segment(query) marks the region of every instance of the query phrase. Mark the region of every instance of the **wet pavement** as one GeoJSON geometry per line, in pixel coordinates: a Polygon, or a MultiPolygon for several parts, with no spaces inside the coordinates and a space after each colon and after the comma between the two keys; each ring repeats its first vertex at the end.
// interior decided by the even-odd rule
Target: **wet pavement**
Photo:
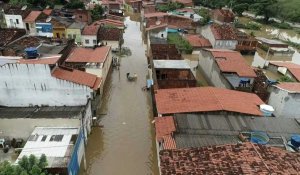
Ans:
{"type": "Polygon", "coordinates": [[[99,110],[100,115],[99,122],[102,127],[95,127],[89,137],[89,141],[86,150],[87,168],[86,172],[81,171],[80,175],[154,175],[158,174],[157,160],[154,130],[153,125],[151,122],[153,120],[152,107],[150,92],[142,91],[142,87],[146,85],[147,66],[147,62],[145,54],[145,46],[142,40],[142,35],[139,22],[131,21],[131,18],[126,17],[125,23],[127,27],[124,34],[124,47],[129,47],[133,55],[121,58],[121,65],[119,70],[113,69],[107,80],[102,104],[99,110]],[[126,76],[128,72],[133,73],[137,73],[138,77],[136,82],[128,82],[126,76]]]}

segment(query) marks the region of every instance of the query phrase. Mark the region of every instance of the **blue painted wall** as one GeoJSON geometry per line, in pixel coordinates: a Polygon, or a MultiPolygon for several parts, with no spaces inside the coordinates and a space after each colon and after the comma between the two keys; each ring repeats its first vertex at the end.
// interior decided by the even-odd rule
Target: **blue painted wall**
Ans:
{"type": "Polygon", "coordinates": [[[77,140],[74,146],[73,152],[71,158],[71,159],[68,165],[68,169],[69,175],[78,175],[80,167],[80,162],[78,162],[82,159],[84,148],[84,137],[83,130],[81,129],[78,136],[77,140]]]}

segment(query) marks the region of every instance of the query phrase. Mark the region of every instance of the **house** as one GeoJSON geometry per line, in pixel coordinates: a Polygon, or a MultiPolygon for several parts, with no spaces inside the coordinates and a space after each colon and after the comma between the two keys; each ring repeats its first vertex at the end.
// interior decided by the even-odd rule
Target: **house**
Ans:
{"type": "Polygon", "coordinates": [[[247,34],[244,32],[239,31],[238,29],[234,29],[236,37],[238,44],[237,42],[236,48],[235,50],[240,52],[243,53],[252,53],[254,54],[257,49],[258,42],[256,38],[247,34]]]}
{"type": "Polygon", "coordinates": [[[4,28],[0,28],[0,47],[3,47],[17,39],[25,35],[26,34],[26,30],[24,29],[18,29],[4,28]]]}
{"type": "Polygon", "coordinates": [[[148,28],[152,26],[155,26],[164,24],[168,24],[168,15],[167,13],[159,12],[155,12],[151,13],[148,13],[144,14],[144,27],[148,28]]]}
{"type": "Polygon", "coordinates": [[[168,25],[170,26],[174,26],[178,29],[194,30],[192,29],[194,29],[193,20],[191,17],[187,17],[179,15],[169,15],[168,18],[168,25]]]}
{"type": "Polygon", "coordinates": [[[120,16],[121,16],[125,15],[123,13],[123,1],[121,0],[102,0],[102,3],[101,4],[104,8],[106,13],[109,14],[120,16]]]}
{"type": "Polygon", "coordinates": [[[159,89],[180,88],[196,87],[197,82],[195,76],[194,76],[188,63],[184,60],[153,60],[153,75],[152,75],[154,83],[154,90],[159,89]]]}
{"type": "Polygon", "coordinates": [[[87,99],[95,99],[101,84],[101,79],[95,75],[81,71],[57,66],[60,56],[54,56],[52,57],[47,57],[39,59],[23,59],[19,57],[0,57],[1,61],[0,72],[2,76],[0,81],[2,82],[0,86],[0,99],[1,97],[0,106],[18,107],[39,106],[78,106],[86,104],[87,99]]]}
{"type": "Polygon", "coordinates": [[[85,23],[90,24],[92,21],[91,15],[91,11],[89,10],[76,9],[74,12],[75,20],[77,22],[81,23],[85,23]]]}
{"type": "Polygon", "coordinates": [[[81,36],[81,40],[82,46],[87,47],[93,47],[98,44],[99,40],[98,38],[98,34],[100,26],[99,24],[95,23],[93,23],[93,24],[85,26],[82,32],[81,36]]]}
{"type": "Polygon", "coordinates": [[[40,36],[51,38],[53,37],[53,26],[51,20],[52,22],[52,17],[49,16],[49,17],[45,19],[46,18],[41,19],[37,19],[35,22],[37,35],[40,36]]]}
{"type": "Polygon", "coordinates": [[[265,145],[286,149],[286,142],[290,141],[292,136],[300,131],[300,126],[295,119],[269,117],[245,116],[242,114],[232,113],[228,114],[224,114],[221,112],[206,112],[208,113],[197,114],[193,113],[185,114],[176,114],[173,116],[155,117],[155,126],[157,146],[158,151],[169,149],[179,149],[200,148],[210,146],[217,146],[225,144],[237,144],[243,142],[249,142],[258,143],[252,138],[256,135],[266,139],[265,145]]]}
{"type": "Polygon", "coordinates": [[[282,42],[277,40],[273,40],[261,37],[256,37],[256,38],[258,41],[258,47],[275,56],[292,56],[295,52],[295,51],[289,48],[288,44],[282,42]]]}
{"type": "Polygon", "coordinates": [[[81,41],[82,43],[81,33],[84,28],[86,24],[87,23],[79,22],[74,22],[69,26],[68,27],[66,31],[67,37],[69,39],[74,39],[76,43],[80,45],[82,44],[81,41]]]}
{"type": "Polygon", "coordinates": [[[75,47],[70,53],[67,57],[65,61],[67,67],[75,68],[76,69],[82,70],[90,74],[96,75],[99,79],[100,77],[102,82],[101,84],[100,91],[102,93],[104,85],[110,69],[112,61],[111,47],[109,46],[100,46],[102,47],[89,48],[75,47]]]}
{"type": "Polygon", "coordinates": [[[196,22],[200,21],[203,17],[202,17],[196,13],[195,12],[192,8],[183,8],[179,9],[174,10],[176,11],[171,12],[171,14],[183,16],[187,18],[191,18],[194,22],[196,22]]]}
{"type": "Polygon", "coordinates": [[[179,3],[184,5],[184,7],[193,7],[194,5],[193,1],[191,0],[172,0],[172,2],[174,2],[179,3]]]}
{"type": "Polygon", "coordinates": [[[272,174],[297,174],[299,170],[298,168],[299,164],[299,153],[290,152],[277,148],[254,144],[247,142],[249,143],[237,144],[227,144],[216,146],[211,146],[200,148],[178,149],[167,149],[159,152],[159,156],[160,174],[164,175],[167,174],[259,174],[263,175],[272,174]]]}
{"type": "Polygon", "coordinates": [[[150,41],[152,40],[152,41],[156,39],[159,40],[164,40],[166,44],[167,43],[167,39],[168,31],[167,24],[161,24],[163,25],[158,25],[149,27],[145,29],[146,34],[147,38],[147,49],[148,53],[150,51],[150,47],[151,43],[153,43],[154,45],[154,43],[150,41]]]}
{"type": "Polygon", "coordinates": [[[271,91],[270,96],[268,102],[269,105],[273,106],[275,110],[274,115],[279,117],[288,118],[300,118],[299,100],[300,96],[300,83],[296,82],[284,82],[279,84],[271,86],[271,91]]]}
{"type": "Polygon", "coordinates": [[[7,28],[17,28],[24,29],[25,27],[25,23],[24,25],[23,19],[24,19],[29,15],[30,11],[27,7],[28,6],[20,7],[12,6],[8,8],[4,11],[5,15],[4,15],[6,23],[7,28]]]}
{"type": "Polygon", "coordinates": [[[119,48],[119,45],[122,44],[123,34],[123,30],[117,29],[119,28],[114,28],[102,26],[99,31],[98,36],[100,42],[104,45],[111,46],[111,48],[119,48]]]}
{"type": "Polygon", "coordinates": [[[156,12],[156,9],[154,3],[145,1],[143,1],[143,10],[141,12],[141,16],[144,16],[144,14],[152,13],[156,12]]]}
{"type": "Polygon", "coordinates": [[[52,15],[52,11],[54,10],[47,8],[42,11],[42,12],[47,15],[49,16],[52,15]]]}
{"type": "Polygon", "coordinates": [[[226,23],[230,23],[234,22],[235,17],[234,13],[231,10],[227,9],[216,9],[212,11],[212,15],[211,15],[213,20],[217,23],[221,24],[226,23]]]}
{"type": "Polygon", "coordinates": [[[225,24],[223,25],[215,24],[211,24],[213,25],[208,25],[204,27],[203,28],[201,31],[201,35],[206,37],[210,42],[211,43],[213,48],[220,49],[224,49],[235,50],[238,43],[233,27],[230,26],[225,24]]]}
{"type": "Polygon", "coordinates": [[[48,15],[45,14],[41,11],[31,11],[28,16],[24,19],[25,27],[26,30],[28,34],[35,35],[37,35],[37,30],[36,21],[39,20],[47,20],[48,16],[48,15]]]}
{"type": "Polygon", "coordinates": [[[205,49],[201,51],[199,59],[199,64],[208,80],[215,86],[224,88],[245,91],[251,91],[253,86],[254,78],[255,80],[256,75],[253,69],[247,64],[242,55],[238,52],[229,50],[213,49],[205,49]]]}
{"type": "Polygon", "coordinates": [[[221,113],[219,112],[230,113],[234,113],[253,116],[262,116],[263,113],[260,110],[258,106],[264,104],[259,97],[254,94],[226,89],[222,88],[208,87],[195,87],[193,88],[184,88],[164,89],[160,89],[155,92],[155,102],[158,116],[167,116],[175,114],[192,113],[201,113],[213,112],[221,113]]]}
{"type": "Polygon", "coordinates": [[[142,0],[131,0],[127,3],[129,3],[129,6],[130,4],[132,8],[135,13],[141,13],[143,2],[142,0]]]}
{"type": "Polygon", "coordinates": [[[93,24],[100,25],[102,27],[107,27],[116,28],[124,30],[125,28],[124,22],[119,20],[113,19],[107,19],[109,18],[100,20],[94,22],[93,24]]]}
{"type": "Polygon", "coordinates": [[[58,18],[52,18],[51,21],[53,32],[53,38],[58,39],[66,39],[67,36],[66,33],[68,26],[70,26],[72,23],[72,21],[64,18],[60,18],[60,17],[58,18]]]}
{"type": "Polygon", "coordinates": [[[270,61],[272,62],[269,62],[267,69],[273,72],[278,72],[288,77],[294,81],[300,82],[300,65],[290,62],[274,61],[270,61]]]}
{"type": "Polygon", "coordinates": [[[177,49],[175,45],[173,44],[169,44],[161,43],[163,44],[150,42],[153,43],[150,47],[151,47],[151,56],[153,59],[154,60],[182,60],[182,57],[180,53],[177,49]]]}
{"type": "Polygon", "coordinates": [[[39,159],[43,153],[46,157],[47,163],[46,169],[48,173],[55,174],[63,174],[65,175],[78,174],[79,172],[81,161],[85,161],[85,147],[84,143],[86,139],[83,134],[83,130],[79,127],[36,127],[32,132],[20,154],[16,162],[16,163],[21,160],[23,156],[27,156],[34,155],[39,159]]]}
{"type": "Polygon", "coordinates": [[[192,45],[193,49],[193,54],[199,54],[201,50],[201,49],[208,48],[212,48],[212,46],[209,40],[200,35],[191,34],[187,34],[183,36],[185,37],[184,38],[192,45]]]}

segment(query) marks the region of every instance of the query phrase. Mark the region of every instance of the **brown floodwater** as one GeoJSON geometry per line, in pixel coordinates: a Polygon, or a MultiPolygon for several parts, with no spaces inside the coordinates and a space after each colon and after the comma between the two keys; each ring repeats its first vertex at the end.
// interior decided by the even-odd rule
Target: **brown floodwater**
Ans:
{"type": "Polygon", "coordinates": [[[149,92],[142,91],[142,87],[146,85],[147,66],[147,62],[145,54],[145,46],[142,40],[142,34],[140,30],[140,23],[132,20],[138,18],[136,17],[126,17],[125,22],[127,26],[124,35],[124,46],[130,48],[132,55],[121,58],[121,65],[119,70],[113,69],[107,80],[102,104],[99,110],[99,124],[103,127],[97,127],[93,128],[92,133],[89,137],[88,145],[86,149],[87,169],[85,173],[82,167],[81,175],[158,175],[157,158],[154,129],[152,122],[153,118],[151,98],[149,92]],[[128,82],[126,76],[128,72],[133,73],[137,73],[138,77],[136,82],[128,82]]]}

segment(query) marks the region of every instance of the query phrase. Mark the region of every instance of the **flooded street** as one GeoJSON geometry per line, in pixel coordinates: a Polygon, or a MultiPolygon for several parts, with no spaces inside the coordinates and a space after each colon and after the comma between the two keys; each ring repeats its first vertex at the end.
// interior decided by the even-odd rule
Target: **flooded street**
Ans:
{"type": "Polygon", "coordinates": [[[130,48],[132,55],[121,58],[121,65],[119,70],[113,69],[107,81],[104,94],[103,103],[99,111],[100,115],[99,123],[102,127],[95,127],[90,135],[88,145],[86,149],[87,168],[87,172],[81,172],[81,175],[156,175],[158,172],[155,139],[153,124],[150,123],[153,119],[151,98],[149,92],[142,91],[141,88],[146,85],[147,65],[147,61],[145,55],[145,47],[142,40],[142,34],[140,30],[140,23],[133,21],[128,17],[126,17],[125,24],[127,27],[124,34],[124,47],[130,48]],[[137,73],[138,77],[136,82],[128,82],[126,76],[128,72],[133,73],[137,73]]]}

